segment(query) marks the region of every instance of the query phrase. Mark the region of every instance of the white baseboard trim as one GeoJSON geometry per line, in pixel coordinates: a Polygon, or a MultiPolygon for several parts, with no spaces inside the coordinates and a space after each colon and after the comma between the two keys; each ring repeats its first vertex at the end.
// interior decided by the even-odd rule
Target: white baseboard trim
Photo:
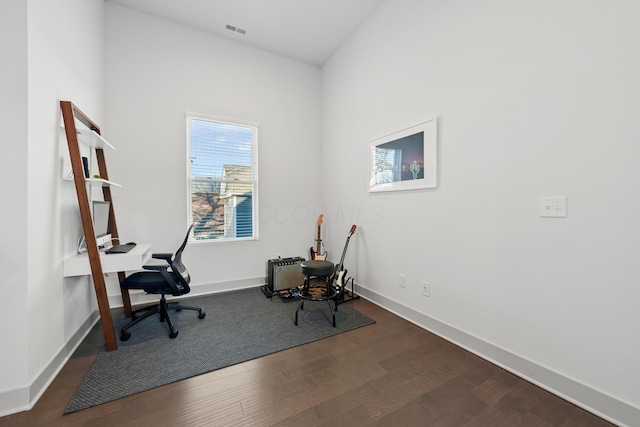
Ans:
{"type": "Polygon", "coordinates": [[[68,340],[51,360],[30,383],[24,387],[0,392],[0,417],[28,410],[32,408],[73,354],[76,349],[99,320],[99,313],[96,309],[83,323],[72,337],[68,340]]]}
{"type": "MultiPolygon", "coordinates": [[[[253,277],[249,278],[239,279],[231,281],[205,284],[190,284],[191,288],[191,292],[185,296],[171,299],[189,298],[213,294],[226,292],[260,286],[264,284],[264,277],[253,277]]],[[[148,295],[141,291],[130,291],[130,297],[132,306],[157,302],[159,298],[157,295],[148,295]]],[[[121,293],[115,294],[108,295],[109,305],[112,308],[123,307],[121,293]]]]}
{"type": "Polygon", "coordinates": [[[368,289],[360,284],[356,284],[356,294],[414,324],[439,336],[532,383],[618,426],[635,426],[640,425],[640,408],[634,406],[565,376],[451,326],[410,308],[398,302],[368,289]]]}
{"type": "MultiPolygon", "coordinates": [[[[537,364],[403,305],[393,300],[368,289],[357,283],[355,289],[356,294],[418,326],[431,332],[536,385],[621,427],[638,425],[640,418],[640,408],[636,407],[537,364]]],[[[22,388],[0,392],[0,417],[31,409],[99,319],[99,313],[95,311],[43,369],[30,384],[22,388]]],[[[210,284],[193,285],[189,297],[220,293],[264,285],[264,278],[260,277],[210,284]]],[[[157,296],[141,294],[131,294],[132,305],[157,301],[157,296]]],[[[121,295],[109,295],[110,307],[122,307],[121,295]]]]}

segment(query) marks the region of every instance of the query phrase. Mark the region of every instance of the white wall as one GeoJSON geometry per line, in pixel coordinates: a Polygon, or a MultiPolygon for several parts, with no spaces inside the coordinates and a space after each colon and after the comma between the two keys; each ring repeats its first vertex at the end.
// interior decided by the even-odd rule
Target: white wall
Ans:
{"type": "Polygon", "coordinates": [[[95,318],[95,296],[88,280],[62,280],[62,260],[69,247],[65,242],[75,241],[80,229],[74,190],[70,183],[62,183],[61,153],[66,151],[65,141],[60,132],[60,99],[72,100],[89,114],[100,118],[102,110],[103,50],[103,0],[58,0],[52,1],[27,1],[2,3],[2,41],[15,40],[12,48],[3,59],[3,80],[13,82],[11,90],[3,101],[3,117],[11,120],[3,127],[2,142],[7,161],[3,171],[3,196],[6,190],[9,203],[3,203],[3,223],[11,229],[3,230],[4,241],[15,243],[18,249],[3,257],[3,270],[15,272],[7,283],[11,290],[5,293],[1,339],[3,343],[9,343],[13,351],[3,351],[0,355],[0,415],[22,409],[29,409],[62,366],[95,318]]]}
{"type": "Polygon", "coordinates": [[[426,326],[595,411],[631,425],[640,418],[638,327],[640,323],[638,273],[640,200],[639,183],[640,88],[636,83],[640,70],[638,17],[640,5],[633,1],[597,2],[544,0],[536,2],[388,0],[324,67],[322,77],[322,165],[332,164],[332,173],[326,176],[323,197],[330,224],[330,250],[338,254],[352,222],[359,224],[347,261],[355,271],[362,293],[414,321],[426,326]],[[436,190],[368,194],[367,189],[367,141],[433,117],[440,118],[440,186],[436,190]],[[538,217],[539,196],[568,195],[569,215],[567,219],[546,219],[538,217]],[[431,297],[420,296],[421,280],[431,281],[431,297]],[[398,287],[398,274],[407,275],[407,288],[398,287]]]}
{"type": "MultiPolygon", "coordinates": [[[[3,308],[0,312],[0,325],[14,325],[16,319],[23,319],[27,300],[27,243],[23,233],[27,226],[26,216],[27,206],[27,184],[26,180],[27,160],[27,148],[25,143],[27,136],[27,36],[26,26],[27,18],[26,2],[0,2],[0,57],[12,59],[4,62],[0,70],[0,80],[3,94],[0,98],[0,143],[5,161],[0,171],[0,194],[3,201],[1,209],[0,234],[5,242],[12,242],[12,246],[6,245],[0,249],[0,270],[6,272],[3,289],[3,308]]],[[[18,324],[13,327],[3,327],[0,338],[5,343],[10,343],[14,351],[4,351],[0,353],[0,401],[8,401],[8,407],[22,404],[28,394],[23,390],[10,394],[6,392],[18,389],[27,382],[27,330],[25,325],[18,324]]]]}
{"type": "MultiPolygon", "coordinates": [[[[260,242],[190,246],[185,255],[197,288],[215,290],[251,285],[263,279],[266,258],[307,254],[318,213],[325,213],[325,240],[331,253],[340,255],[349,226],[358,224],[346,262],[365,296],[618,423],[633,425],[640,413],[635,385],[640,383],[637,303],[640,291],[636,285],[640,204],[636,196],[640,173],[636,167],[639,103],[637,41],[640,35],[633,19],[640,10],[634,2],[542,1],[527,5],[501,0],[483,2],[388,0],[321,72],[317,69],[172,24],[107,3],[104,29],[102,0],[0,2],[0,46],[9,66],[0,68],[0,76],[15,83],[0,107],[13,126],[0,129],[3,150],[15,158],[0,171],[5,199],[11,201],[11,210],[3,205],[3,236],[20,246],[0,259],[25,284],[6,296],[1,342],[11,342],[15,352],[0,354],[0,414],[28,408],[51,380],[96,314],[92,284],[86,279],[62,279],[61,259],[71,251],[80,229],[73,188],[60,180],[60,162],[51,162],[67,149],[59,133],[59,99],[70,99],[100,124],[118,151],[107,153],[110,175],[125,187],[113,192],[121,235],[128,240],[150,241],[156,250],[173,250],[186,224],[184,109],[260,122],[260,242]],[[367,141],[437,115],[440,120],[440,186],[437,190],[378,194],[367,193],[367,141]],[[568,219],[540,219],[537,198],[544,195],[569,196],[568,219]],[[431,281],[431,298],[419,296],[420,280],[431,281]],[[400,272],[408,277],[406,289],[397,287],[400,272]],[[107,92],[103,115],[103,83],[107,92]]],[[[111,282],[110,296],[117,298],[117,286],[111,282]]]]}
{"type": "MultiPolygon", "coordinates": [[[[267,259],[282,256],[304,256],[313,239],[313,223],[319,210],[321,193],[319,156],[320,152],[320,73],[319,69],[181,26],[107,2],[105,6],[106,14],[106,120],[102,132],[117,150],[107,154],[110,178],[124,186],[112,192],[120,235],[125,241],[150,242],[155,251],[173,251],[181,241],[187,226],[186,151],[186,133],[185,110],[257,122],[259,126],[259,241],[238,243],[194,244],[186,249],[184,259],[191,272],[195,292],[214,291],[244,286],[255,286],[264,283],[267,259]]],[[[108,285],[112,303],[119,301],[117,282],[108,285]]]]}

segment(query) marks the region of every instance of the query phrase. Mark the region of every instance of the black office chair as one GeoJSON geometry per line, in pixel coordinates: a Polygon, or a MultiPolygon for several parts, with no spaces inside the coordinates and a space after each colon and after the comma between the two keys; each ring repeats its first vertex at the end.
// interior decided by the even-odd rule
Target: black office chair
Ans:
{"type": "Polygon", "coordinates": [[[166,321],[170,331],[169,338],[175,338],[179,332],[174,328],[169,316],[169,310],[179,311],[183,309],[198,311],[198,319],[204,319],[205,313],[199,308],[181,305],[177,302],[167,303],[165,296],[167,294],[178,296],[187,294],[191,291],[189,286],[190,276],[181,259],[182,253],[186,246],[193,225],[191,225],[182,244],[174,255],[170,253],[162,253],[152,254],[153,258],[167,261],[167,265],[146,265],[142,268],[149,271],[140,271],[126,277],[120,287],[127,290],[136,289],[144,290],[148,294],[161,294],[160,304],[140,308],[132,312],[132,321],[121,329],[120,341],[126,341],[132,336],[127,330],[143,320],[157,313],[160,314],[160,321],[166,321]]]}

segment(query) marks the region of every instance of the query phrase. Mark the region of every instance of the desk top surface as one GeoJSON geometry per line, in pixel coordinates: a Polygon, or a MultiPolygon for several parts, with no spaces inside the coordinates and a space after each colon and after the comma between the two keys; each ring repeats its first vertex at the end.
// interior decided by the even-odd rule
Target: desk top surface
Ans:
{"type": "MultiPolygon", "coordinates": [[[[141,268],[151,257],[151,244],[143,243],[139,243],[127,253],[106,254],[101,250],[100,255],[103,273],[136,270],[141,268]]],[[[91,274],[91,267],[89,262],[88,253],[85,252],[80,254],[76,254],[65,258],[63,263],[64,277],[87,275],[91,274]]]]}

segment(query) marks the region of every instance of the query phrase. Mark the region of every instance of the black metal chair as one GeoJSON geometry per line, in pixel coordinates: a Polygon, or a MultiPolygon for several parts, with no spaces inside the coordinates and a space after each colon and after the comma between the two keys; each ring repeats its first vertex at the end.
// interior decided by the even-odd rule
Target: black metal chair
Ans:
{"type": "Polygon", "coordinates": [[[169,316],[169,310],[179,311],[184,309],[198,311],[198,318],[203,319],[206,315],[200,308],[182,305],[177,302],[167,302],[164,295],[180,296],[190,293],[190,276],[181,259],[182,254],[186,246],[193,224],[188,230],[183,242],[174,255],[170,253],[160,253],[152,254],[152,258],[164,260],[168,264],[156,265],[147,265],[143,266],[144,271],[137,272],[125,278],[121,285],[121,289],[130,290],[134,289],[143,290],[148,294],[160,294],[161,298],[159,304],[145,307],[132,311],[132,321],[121,329],[121,342],[129,339],[131,335],[127,330],[143,320],[155,314],[160,314],[160,322],[166,321],[169,328],[169,338],[175,338],[179,333],[174,327],[169,316]]]}

